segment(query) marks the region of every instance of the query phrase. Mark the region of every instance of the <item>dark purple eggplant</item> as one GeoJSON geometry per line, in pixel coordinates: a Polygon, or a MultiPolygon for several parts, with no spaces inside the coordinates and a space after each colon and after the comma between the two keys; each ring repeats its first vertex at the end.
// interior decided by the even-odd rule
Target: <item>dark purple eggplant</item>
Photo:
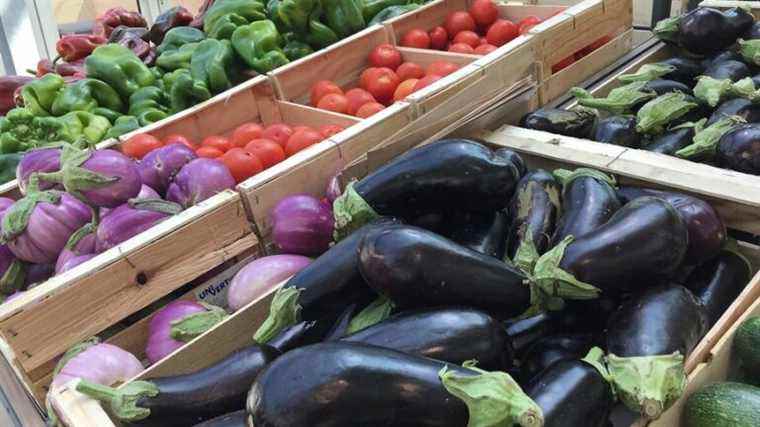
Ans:
{"type": "Polygon", "coordinates": [[[284,329],[301,321],[319,320],[332,325],[347,306],[352,303],[357,303],[362,306],[376,298],[374,291],[367,287],[358,270],[358,250],[360,241],[369,230],[385,225],[397,223],[396,219],[380,218],[366,225],[336,244],[291,278],[275,295],[271,305],[269,316],[255,333],[254,338],[257,342],[266,343],[284,329]]]}
{"type": "Polygon", "coordinates": [[[746,124],[726,133],[721,137],[716,150],[715,159],[718,166],[743,172],[756,175],[760,173],[760,124],[746,124]]]}
{"type": "Polygon", "coordinates": [[[615,180],[599,171],[580,168],[562,180],[564,185],[562,196],[562,213],[551,240],[551,247],[555,246],[568,236],[580,237],[596,229],[607,221],[621,206],[614,189],[615,180]]]}
{"type": "Polygon", "coordinates": [[[760,39],[760,22],[756,22],[752,24],[752,26],[742,35],[744,36],[740,37],[746,40],[760,39]]]}
{"type": "Polygon", "coordinates": [[[302,321],[291,326],[284,328],[280,332],[267,342],[268,345],[283,353],[302,346],[320,342],[327,332],[327,328],[320,328],[321,324],[316,320],[310,321],[302,321]]]}
{"type": "Polygon", "coordinates": [[[646,150],[670,155],[674,155],[676,151],[691,144],[695,133],[695,126],[683,125],[674,129],[666,131],[666,132],[658,136],[650,143],[642,147],[646,150]]]}
{"type": "Polygon", "coordinates": [[[228,413],[201,423],[195,425],[192,427],[249,427],[248,420],[248,413],[245,409],[228,413]]]}
{"type": "Polygon", "coordinates": [[[604,329],[607,321],[612,312],[616,310],[620,302],[620,296],[602,294],[598,298],[591,300],[566,300],[561,310],[549,312],[549,315],[552,319],[555,329],[558,333],[569,334],[589,334],[593,336],[595,344],[601,343],[600,338],[603,338],[604,329]]]}
{"type": "Polygon", "coordinates": [[[689,51],[696,54],[707,54],[717,52],[730,46],[753,25],[754,19],[752,15],[743,9],[737,7],[722,11],[705,7],[700,7],[688,13],[680,18],[678,37],[680,44],[689,51]]]}
{"type": "Polygon", "coordinates": [[[447,237],[463,246],[489,256],[500,259],[504,258],[508,227],[508,218],[505,212],[500,211],[489,213],[457,213],[447,220],[449,232],[447,237]]]}
{"type": "Polygon", "coordinates": [[[555,329],[552,317],[547,313],[540,313],[533,316],[517,320],[511,319],[504,322],[504,326],[512,344],[516,356],[519,358],[529,346],[538,340],[551,334],[555,329]]]}
{"type": "Polygon", "coordinates": [[[519,167],[511,161],[512,151],[493,151],[484,145],[465,139],[444,139],[428,145],[410,150],[356,183],[350,184],[344,193],[333,204],[335,218],[336,234],[340,237],[366,223],[366,219],[385,214],[411,220],[427,213],[466,209],[478,212],[492,212],[505,207],[519,179],[519,167]]]}
{"type": "Polygon", "coordinates": [[[751,77],[751,72],[748,66],[743,62],[735,60],[728,60],[715,63],[706,69],[704,75],[719,80],[728,79],[735,82],[747,77],[751,77]]]}
{"type": "Polygon", "coordinates": [[[488,370],[507,370],[513,366],[513,353],[510,338],[501,324],[484,312],[470,309],[442,308],[402,312],[383,321],[342,338],[342,341],[355,342],[387,348],[451,363],[460,364],[473,359],[477,360],[479,367],[488,370]]]}
{"type": "Polygon", "coordinates": [[[758,86],[759,88],[760,86],[760,74],[755,74],[752,78],[753,83],[757,89],[758,86]]]}
{"type": "Polygon", "coordinates": [[[526,393],[541,407],[544,415],[544,427],[569,427],[573,426],[594,427],[607,427],[609,416],[615,401],[615,397],[612,387],[605,377],[593,365],[581,360],[560,360],[550,366],[528,384],[525,388],[526,393]]]}
{"type": "Polygon", "coordinates": [[[594,124],[596,120],[596,114],[589,110],[580,109],[576,110],[550,109],[540,109],[526,115],[522,120],[521,126],[528,128],[568,136],[580,138],[589,138],[593,130],[594,124]]]}
{"type": "Polygon", "coordinates": [[[681,82],[689,87],[693,87],[696,77],[702,75],[705,67],[698,61],[684,57],[672,57],[665,60],[655,63],[643,65],[636,73],[622,75],[618,77],[619,81],[626,83],[637,81],[648,81],[661,78],[681,82]]]}
{"type": "Polygon", "coordinates": [[[714,325],[747,285],[751,277],[752,271],[751,265],[748,260],[735,249],[721,251],[715,259],[704,263],[694,270],[684,282],[684,286],[689,289],[704,306],[707,317],[708,327],[714,325]]]}
{"type": "Polygon", "coordinates": [[[531,305],[531,290],[526,276],[512,265],[469,249],[429,231],[412,226],[392,225],[373,229],[365,234],[359,246],[359,269],[367,284],[378,293],[387,296],[401,309],[455,305],[482,309],[499,318],[508,318],[523,314],[531,305]]]}
{"type": "Polygon", "coordinates": [[[509,210],[513,218],[509,238],[508,257],[520,267],[529,270],[538,257],[548,249],[549,239],[553,233],[560,213],[561,203],[560,198],[561,186],[551,173],[541,169],[536,169],[525,175],[518,184],[515,193],[509,206],[509,210]]]}
{"type": "Polygon", "coordinates": [[[689,244],[683,263],[690,265],[697,265],[716,257],[726,240],[726,228],[721,218],[710,204],[698,198],[680,193],[637,187],[621,187],[618,192],[619,197],[626,203],[639,197],[651,196],[663,199],[676,209],[687,227],[689,244]]]}
{"type": "Polygon", "coordinates": [[[662,79],[656,79],[648,82],[644,85],[643,90],[648,91],[655,92],[658,96],[661,95],[672,92],[680,92],[685,94],[692,95],[692,91],[691,87],[679,81],[662,79]]]}
{"type": "Polygon", "coordinates": [[[561,360],[578,359],[582,358],[591,348],[593,344],[591,335],[587,334],[582,334],[578,335],[553,335],[538,340],[530,346],[522,357],[520,366],[521,380],[523,384],[529,382],[547,368],[553,364],[561,360]]]}
{"type": "Polygon", "coordinates": [[[743,60],[742,56],[737,52],[733,50],[729,49],[707,57],[700,62],[703,67],[703,69],[707,69],[713,65],[722,62],[731,60],[736,61],[742,62],[743,60]]]}
{"type": "Polygon", "coordinates": [[[251,387],[247,402],[247,409],[256,427],[345,427],[368,426],[423,427],[461,427],[467,425],[470,417],[477,416],[488,425],[496,425],[498,420],[505,425],[541,426],[543,422],[539,408],[504,373],[489,373],[379,347],[347,342],[329,342],[301,348],[283,355],[263,370],[251,387]],[[494,377],[505,377],[502,386],[479,395],[477,399],[471,397],[470,388],[465,382],[482,387],[481,380],[487,381],[494,377]],[[482,418],[487,415],[481,412],[484,407],[490,409],[496,418],[482,418]]]}
{"type": "Polygon", "coordinates": [[[633,289],[641,289],[662,278],[666,278],[676,271],[684,258],[688,244],[688,234],[687,227],[676,209],[664,200],[654,197],[640,197],[625,205],[612,216],[604,225],[576,239],[566,239],[539,259],[534,272],[534,279],[549,295],[572,299],[591,299],[603,292],[613,295],[633,289]]]}
{"type": "Polygon", "coordinates": [[[737,116],[741,117],[750,123],[760,122],[760,104],[755,104],[748,100],[743,98],[736,98],[724,102],[720,104],[710,117],[706,124],[708,126],[717,122],[718,120],[732,116],[737,116]]]}
{"type": "Polygon", "coordinates": [[[152,425],[175,426],[182,427],[204,421],[244,407],[247,394],[253,381],[262,369],[280,355],[279,351],[269,346],[253,345],[237,351],[218,362],[201,370],[188,374],[131,382],[128,386],[116,389],[82,380],[77,386],[78,391],[109,404],[114,414],[122,421],[133,423],[148,423],[152,425]]]}
{"type": "Polygon", "coordinates": [[[647,289],[626,300],[610,318],[608,323],[606,345],[608,353],[608,366],[619,396],[627,407],[649,419],[655,419],[679,397],[685,386],[684,360],[706,332],[707,322],[704,307],[690,291],[681,285],[670,284],[647,289]]]}
{"type": "Polygon", "coordinates": [[[636,118],[631,116],[610,116],[597,122],[592,139],[595,141],[628,147],[637,148],[641,145],[641,137],[636,130],[636,118]]]}

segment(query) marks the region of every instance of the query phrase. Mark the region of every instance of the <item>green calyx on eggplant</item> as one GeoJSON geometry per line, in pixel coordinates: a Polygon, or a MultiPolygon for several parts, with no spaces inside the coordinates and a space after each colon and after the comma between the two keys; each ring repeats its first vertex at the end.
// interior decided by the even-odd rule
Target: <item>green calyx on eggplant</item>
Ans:
{"type": "Polygon", "coordinates": [[[378,215],[394,216],[409,221],[431,212],[445,212],[451,210],[452,200],[476,212],[492,212],[505,207],[520,177],[520,168],[513,162],[514,152],[507,150],[492,150],[482,144],[466,139],[444,139],[409,151],[352,185],[334,202],[335,236],[337,241],[378,215]]]}
{"type": "Polygon", "coordinates": [[[265,427],[310,427],[325,414],[329,414],[331,427],[344,427],[363,425],[391,425],[403,427],[421,426],[458,427],[464,426],[487,427],[509,426],[538,427],[544,425],[541,410],[508,374],[501,372],[488,372],[469,366],[465,367],[375,346],[338,341],[299,348],[281,356],[263,370],[251,387],[246,406],[254,425],[265,427]],[[372,408],[366,408],[366,402],[372,402],[372,408]]]}
{"type": "Polygon", "coordinates": [[[721,119],[695,134],[691,144],[684,147],[675,152],[676,156],[687,159],[696,160],[712,159],[723,136],[745,123],[744,119],[738,116],[730,116],[721,119]]]}
{"type": "Polygon", "coordinates": [[[639,106],[656,97],[657,93],[653,90],[647,90],[646,87],[649,81],[637,81],[614,89],[604,98],[595,98],[587,91],[583,89],[575,87],[570,90],[570,93],[577,98],[579,104],[585,107],[593,108],[606,111],[612,114],[625,114],[636,110],[639,106]]]}
{"type": "Polygon", "coordinates": [[[588,138],[591,134],[595,122],[597,117],[593,111],[586,109],[578,109],[570,110],[542,108],[526,115],[521,122],[521,126],[530,129],[544,131],[561,135],[579,138],[588,138]]]}
{"type": "MultiPolygon", "coordinates": [[[[708,126],[723,118],[731,116],[738,116],[743,118],[746,122],[751,123],[760,122],[760,104],[757,104],[747,99],[740,98],[736,98],[724,102],[720,104],[707,121],[708,126]]],[[[760,87],[760,83],[756,83],[756,87],[760,87]]]]}
{"type": "Polygon", "coordinates": [[[641,144],[641,136],[636,130],[636,119],[631,116],[611,116],[598,121],[594,131],[593,140],[600,142],[607,143],[627,147],[638,148],[641,144]]]}
{"type": "Polygon", "coordinates": [[[694,80],[703,73],[704,68],[699,62],[689,58],[681,57],[674,57],[652,64],[645,64],[634,73],[628,74],[624,74],[618,77],[618,81],[625,83],[630,83],[638,81],[649,81],[662,78],[678,81],[685,84],[690,87],[694,85],[694,80]]]}
{"type": "Polygon", "coordinates": [[[697,344],[707,330],[707,322],[704,307],[690,291],[681,285],[670,284],[652,287],[634,295],[623,303],[608,321],[606,345],[608,353],[607,364],[611,377],[621,401],[630,409],[649,419],[655,419],[678,399],[682,393],[686,383],[684,368],[684,359],[697,344]]]}
{"type": "Polygon", "coordinates": [[[171,322],[170,336],[173,339],[184,342],[188,342],[205,332],[229,316],[224,308],[201,302],[199,303],[208,310],[201,312],[197,312],[175,320],[171,322]]]}
{"type": "Polygon", "coordinates": [[[751,64],[756,66],[760,65],[760,40],[756,39],[748,40],[738,39],[739,47],[739,51],[742,56],[744,60],[751,64]]]}
{"type": "Polygon", "coordinates": [[[684,258],[688,245],[688,233],[685,223],[675,208],[665,201],[654,197],[641,197],[623,206],[604,224],[592,231],[576,239],[571,234],[539,259],[533,273],[533,279],[544,292],[554,297],[574,299],[594,299],[602,292],[617,294],[632,289],[635,283],[667,277],[677,270],[684,258]]]}
{"type": "Polygon", "coordinates": [[[703,119],[698,122],[687,122],[669,129],[669,130],[658,136],[648,144],[643,147],[645,150],[671,155],[675,155],[676,151],[691,144],[695,134],[701,131],[707,119],[703,119]]]}
{"type": "Polygon", "coordinates": [[[715,160],[718,166],[743,172],[756,175],[760,174],[760,128],[760,124],[751,123],[739,126],[724,134],[720,139],[716,148],[715,155],[715,160]]]}
{"type": "Polygon", "coordinates": [[[679,92],[674,92],[659,96],[649,101],[640,108],[637,113],[637,124],[636,129],[638,133],[653,134],[659,134],[664,131],[667,125],[700,106],[695,98],[679,92]]]}
{"type": "Polygon", "coordinates": [[[723,50],[730,46],[753,25],[754,19],[752,15],[742,8],[732,8],[725,11],[721,11],[706,7],[700,7],[680,16],[666,19],[658,23],[653,30],[656,36],[663,40],[678,44],[693,54],[705,55],[723,50]]]}
{"type": "Polygon", "coordinates": [[[554,231],[561,209],[561,195],[562,187],[552,174],[542,169],[537,169],[526,174],[519,182],[509,206],[509,210],[513,218],[511,229],[509,233],[508,256],[516,265],[524,271],[531,271],[538,257],[548,249],[550,238],[554,231]]]}
{"type": "Polygon", "coordinates": [[[365,329],[383,321],[389,318],[396,307],[394,303],[388,298],[381,295],[351,318],[343,335],[342,336],[354,333],[365,329]]]}
{"type": "Polygon", "coordinates": [[[735,82],[729,79],[717,79],[707,76],[700,76],[694,90],[694,96],[711,107],[715,107],[726,99],[740,97],[752,99],[760,96],[756,91],[754,83],[749,76],[735,82]]]}

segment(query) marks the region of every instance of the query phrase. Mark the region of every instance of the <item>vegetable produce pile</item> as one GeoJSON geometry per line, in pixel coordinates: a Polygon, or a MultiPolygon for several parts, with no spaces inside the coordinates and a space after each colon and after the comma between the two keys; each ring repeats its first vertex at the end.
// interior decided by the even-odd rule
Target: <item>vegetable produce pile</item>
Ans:
{"type": "Polygon", "coordinates": [[[649,419],[655,419],[679,397],[685,385],[684,359],[746,285],[753,268],[726,236],[722,221],[710,205],[692,196],[643,188],[618,186],[614,178],[595,170],[527,170],[521,157],[508,149],[493,150],[470,139],[445,139],[410,151],[340,191],[337,179],[330,180],[324,201],[301,193],[284,198],[272,211],[273,243],[286,254],[261,258],[244,267],[232,281],[227,306],[235,311],[276,289],[267,318],[253,335],[254,343],[215,364],[191,374],[130,383],[119,390],[84,380],[76,389],[106,403],[121,420],[166,426],[187,425],[213,419],[243,421],[248,414],[256,426],[311,426],[318,418],[324,425],[547,426],[606,426],[615,400],[649,419]]]}
{"type": "Polygon", "coordinates": [[[757,148],[760,137],[760,73],[760,64],[755,53],[760,47],[760,27],[751,14],[739,7],[723,11],[702,7],[683,15],[661,21],[655,29],[655,34],[671,46],[676,55],[660,62],[644,65],[635,72],[617,77],[623,85],[613,90],[604,98],[596,98],[579,87],[571,90],[582,107],[572,111],[549,109],[536,111],[523,119],[526,127],[666,154],[752,174],[760,174],[760,152],[757,148]]]}

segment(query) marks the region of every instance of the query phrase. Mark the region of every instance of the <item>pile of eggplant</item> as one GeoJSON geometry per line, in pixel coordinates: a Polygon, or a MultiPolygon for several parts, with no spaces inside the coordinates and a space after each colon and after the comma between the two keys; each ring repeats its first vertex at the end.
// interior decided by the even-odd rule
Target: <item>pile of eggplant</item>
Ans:
{"type": "Polygon", "coordinates": [[[540,109],[523,118],[522,125],[529,128],[666,154],[755,175],[760,174],[760,25],[749,12],[740,7],[721,11],[701,6],[683,15],[661,21],[654,30],[654,34],[671,46],[674,56],[663,61],[643,65],[636,72],[619,76],[620,85],[603,98],[596,98],[581,88],[570,89],[580,106],[574,110],[540,109]]]}
{"type": "Polygon", "coordinates": [[[315,426],[575,426],[606,427],[618,399],[636,413],[654,420],[679,397],[685,384],[684,359],[748,282],[752,268],[728,237],[721,219],[709,204],[692,196],[643,188],[618,186],[614,178],[595,170],[528,170],[519,154],[465,139],[445,139],[407,152],[361,180],[350,183],[333,204],[336,243],[289,279],[273,296],[268,317],[255,332],[252,345],[197,373],[137,382],[115,389],[81,381],[76,389],[108,403],[120,420],[139,425],[184,426],[202,422],[204,426],[310,427],[315,426]]]}

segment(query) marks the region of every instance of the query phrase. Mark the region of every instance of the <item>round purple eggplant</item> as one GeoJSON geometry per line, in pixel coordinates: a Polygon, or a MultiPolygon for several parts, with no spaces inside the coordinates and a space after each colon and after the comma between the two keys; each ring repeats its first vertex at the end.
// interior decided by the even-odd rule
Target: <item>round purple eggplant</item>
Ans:
{"type": "MultiPolygon", "coordinates": [[[[724,102],[720,104],[710,117],[706,124],[708,126],[717,122],[718,120],[732,116],[738,116],[750,123],[760,122],[760,105],[755,104],[748,100],[743,98],[736,98],[724,102]]],[[[760,87],[760,81],[758,85],[760,87]]]]}
{"type": "Polygon", "coordinates": [[[521,383],[527,383],[533,379],[551,365],[561,360],[579,359],[585,355],[591,348],[593,344],[592,336],[588,334],[565,334],[561,335],[553,335],[542,338],[533,343],[525,352],[521,357],[520,372],[521,383]]]}
{"type": "Polygon", "coordinates": [[[753,25],[754,19],[752,15],[743,9],[737,7],[722,11],[705,7],[700,7],[681,17],[678,30],[678,40],[683,47],[694,54],[707,54],[720,51],[730,46],[753,25]]]}
{"type": "MultiPolygon", "coordinates": [[[[161,199],[161,197],[154,189],[144,184],[141,187],[140,191],[134,199],[161,199]]],[[[99,217],[102,219],[109,213],[114,209],[110,208],[101,207],[99,210],[99,217]]]]}
{"type": "Polygon", "coordinates": [[[636,118],[631,116],[610,116],[597,122],[592,139],[598,142],[608,143],[627,147],[638,148],[641,144],[641,137],[636,130],[636,118]]]}
{"type": "MultiPolygon", "coordinates": [[[[42,149],[27,151],[17,166],[16,171],[16,177],[21,194],[26,194],[31,174],[40,172],[47,173],[58,172],[61,167],[60,159],[61,159],[61,148],[44,148],[42,149]]],[[[37,190],[62,189],[62,186],[54,182],[47,181],[40,179],[37,183],[37,190]]]]}
{"type": "Polygon", "coordinates": [[[71,269],[80,264],[96,256],[96,237],[88,225],[74,233],[60,254],[55,265],[55,275],[60,274],[71,269]]]}
{"type": "Polygon", "coordinates": [[[166,199],[178,203],[185,208],[195,205],[225,190],[235,188],[235,181],[228,169],[223,163],[215,159],[199,158],[186,163],[180,170],[166,192],[166,199]]]}
{"type": "Polygon", "coordinates": [[[715,157],[717,165],[722,167],[756,175],[760,173],[760,124],[748,124],[740,126],[733,130],[728,132],[722,136],[718,144],[715,157]]]}
{"type": "Polygon", "coordinates": [[[96,233],[96,252],[99,253],[109,249],[149,229],[158,223],[178,213],[183,209],[177,204],[163,200],[147,199],[133,199],[111,211],[98,225],[96,233]]]}
{"type": "Polygon", "coordinates": [[[540,109],[526,115],[522,120],[521,126],[530,129],[538,130],[572,137],[583,138],[589,138],[593,130],[596,119],[596,115],[593,111],[581,109],[577,110],[549,109],[540,109]]]}
{"type": "Polygon", "coordinates": [[[2,224],[2,238],[7,244],[9,249],[20,259],[27,262],[43,264],[51,264],[55,262],[72,234],[92,220],[92,209],[70,194],[52,190],[42,192],[31,193],[18,201],[6,211],[2,224]]]}
{"type": "Polygon", "coordinates": [[[196,154],[189,148],[181,144],[171,144],[154,150],[148,153],[139,163],[137,167],[143,184],[152,188],[161,195],[165,194],[170,184],[176,175],[184,165],[197,158],[196,154]]]}
{"type": "Polygon", "coordinates": [[[492,213],[457,213],[447,219],[448,237],[459,244],[483,254],[500,259],[504,257],[509,218],[504,211],[497,211],[492,213]]]}

